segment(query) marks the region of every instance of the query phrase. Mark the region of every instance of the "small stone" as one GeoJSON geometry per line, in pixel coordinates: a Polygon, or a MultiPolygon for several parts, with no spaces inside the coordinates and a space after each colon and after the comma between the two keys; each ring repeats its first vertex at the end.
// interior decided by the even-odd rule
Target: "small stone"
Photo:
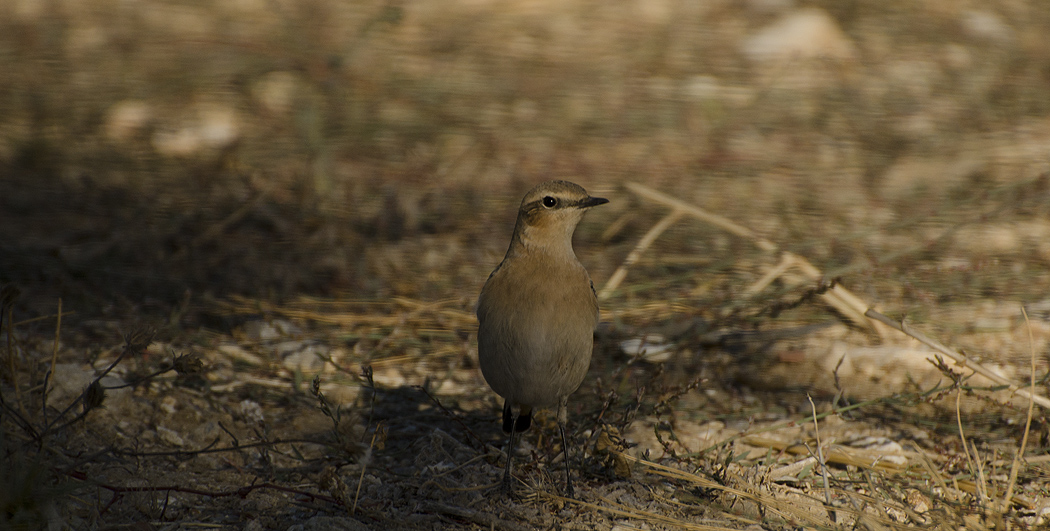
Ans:
{"type": "Polygon", "coordinates": [[[266,419],[262,408],[260,404],[254,401],[245,399],[239,405],[239,413],[247,420],[257,423],[261,423],[266,419]]]}
{"type": "Polygon", "coordinates": [[[264,108],[268,111],[277,114],[286,114],[291,111],[299,92],[302,88],[298,75],[288,71],[275,71],[267,74],[253,84],[251,90],[253,98],[264,108]]]}
{"type": "Polygon", "coordinates": [[[323,371],[329,351],[328,347],[303,341],[287,341],[278,344],[275,348],[277,354],[282,363],[288,370],[311,374],[323,371]]]}
{"type": "Polygon", "coordinates": [[[123,100],[111,106],[107,111],[103,127],[106,138],[114,142],[120,142],[127,141],[143,131],[149,124],[153,118],[152,111],[146,102],[138,100],[123,100]]]}
{"type": "Polygon", "coordinates": [[[157,436],[160,440],[174,446],[181,447],[185,445],[184,439],[175,431],[159,425],[156,429],[157,436]]]}
{"type": "Polygon", "coordinates": [[[971,37],[977,39],[1002,43],[1009,42],[1013,39],[1014,33],[1011,27],[1000,17],[996,14],[988,11],[975,10],[971,10],[964,13],[961,23],[964,30],[971,37]]]}
{"type": "Polygon", "coordinates": [[[232,106],[218,103],[200,103],[191,106],[185,115],[174,122],[158,129],[152,139],[152,145],[157,152],[163,155],[175,157],[186,157],[198,155],[205,151],[225,148],[241,137],[240,121],[236,111],[232,106]]]}
{"type": "Polygon", "coordinates": [[[633,357],[637,356],[646,361],[653,363],[657,363],[666,361],[671,358],[675,351],[674,345],[665,343],[664,337],[660,335],[651,334],[641,338],[634,338],[623,341],[620,345],[621,352],[633,357]]]}
{"type": "Polygon", "coordinates": [[[742,48],[745,55],[756,61],[807,59],[828,59],[845,60],[852,59],[856,54],[855,46],[832,17],[822,10],[814,8],[798,9],[778,21],[764,28],[744,42],[742,48]]]}

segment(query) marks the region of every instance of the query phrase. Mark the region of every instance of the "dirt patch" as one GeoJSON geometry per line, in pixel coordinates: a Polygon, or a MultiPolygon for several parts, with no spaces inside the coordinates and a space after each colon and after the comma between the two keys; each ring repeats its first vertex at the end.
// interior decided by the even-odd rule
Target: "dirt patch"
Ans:
{"type": "Polygon", "coordinates": [[[880,4],[762,2],[734,3],[238,2],[150,2],[7,2],[0,13],[0,283],[3,289],[0,331],[0,527],[314,529],[620,529],[997,527],[1042,525],[1048,513],[1048,416],[1015,389],[1046,395],[1049,269],[1050,15],[1037,2],[880,4]],[[547,177],[574,180],[612,202],[583,220],[575,245],[604,299],[592,367],[570,408],[576,500],[563,498],[565,456],[551,418],[542,414],[522,440],[516,498],[496,496],[503,461],[498,402],[477,370],[474,303],[485,278],[504,254],[521,193],[547,177]],[[825,297],[835,286],[1002,375],[1014,388],[983,379],[901,333],[871,327],[825,297]],[[777,248],[685,215],[632,257],[640,240],[671,210],[627,185],[635,182],[738,223],[777,248]],[[819,270],[818,279],[785,268],[785,251],[819,270]],[[631,264],[618,286],[602,289],[630,255],[631,264]]]}

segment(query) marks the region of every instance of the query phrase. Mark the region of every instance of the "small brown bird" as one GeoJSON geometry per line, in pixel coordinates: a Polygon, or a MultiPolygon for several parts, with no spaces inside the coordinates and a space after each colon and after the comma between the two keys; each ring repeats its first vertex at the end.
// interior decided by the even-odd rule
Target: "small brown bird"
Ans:
{"type": "Polygon", "coordinates": [[[598,303],[589,275],[572,250],[572,238],[575,228],[589,208],[606,203],[606,199],[589,196],[582,187],[567,181],[547,181],[530,190],[521,203],[514,232],[505,258],[490,275],[480,295],[477,307],[479,363],[486,382],[504,399],[503,430],[509,434],[507,457],[502,485],[505,493],[511,491],[511,466],[516,434],[530,428],[533,408],[558,406],[558,420],[566,466],[566,489],[569,496],[573,495],[565,428],[568,397],[581,385],[589,366],[593,344],[593,334],[598,321],[598,303]]]}

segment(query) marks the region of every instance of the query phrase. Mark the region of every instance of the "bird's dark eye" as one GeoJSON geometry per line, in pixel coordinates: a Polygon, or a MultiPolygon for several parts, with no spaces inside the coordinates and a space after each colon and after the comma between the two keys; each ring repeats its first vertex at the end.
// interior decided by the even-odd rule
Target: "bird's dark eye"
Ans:
{"type": "Polygon", "coordinates": [[[556,198],[549,196],[547,196],[543,198],[543,205],[548,208],[552,208],[557,205],[557,201],[558,202],[556,198]]]}

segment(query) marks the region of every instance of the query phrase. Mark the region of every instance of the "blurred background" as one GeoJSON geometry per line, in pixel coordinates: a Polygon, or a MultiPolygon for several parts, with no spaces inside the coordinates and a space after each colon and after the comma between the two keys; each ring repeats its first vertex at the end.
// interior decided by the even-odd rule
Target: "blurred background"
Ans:
{"type": "MultiPolygon", "coordinates": [[[[577,248],[599,286],[663,210],[620,190],[623,182],[637,181],[736,220],[854,283],[883,303],[1013,297],[1033,300],[1048,285],[1050,132],[1050,13],[1041,2],[685,1],[343,1],[331,0],[137,1],[8,0],[0,6],[0,281],[20,285],[26,300],[52,307],[56,294],[99,311],[160,313],[203,295],[243,294],[278,299],[304,293],[356,299],[475,297],[488,272],[502,257],[521,195],[547,178],[570,179],[614,201],[589,215],[577,235],[577,248]]],[[[701,297],[720,274],[756,275],[745,245],[696,223],[678,223],[615,296],[624,304],[634,297],[701,297]]]]}

